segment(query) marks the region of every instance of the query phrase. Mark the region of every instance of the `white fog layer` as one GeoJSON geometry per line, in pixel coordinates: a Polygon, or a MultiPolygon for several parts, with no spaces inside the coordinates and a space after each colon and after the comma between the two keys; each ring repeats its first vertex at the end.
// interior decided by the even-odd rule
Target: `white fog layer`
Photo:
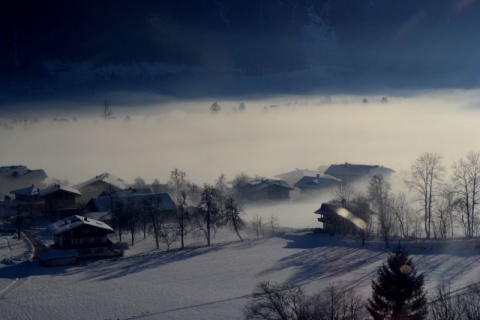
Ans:
{"type": "MultiPolygon", "coordinates": [[[[148,183],[156,177],[165,184],[172,169],[177,168],[186,171],[188,180],[198,183],[212,182],[223,172],[230,180],[240,172],[272,178],[277,174],[300,168],[316,169],[321,165],[344,162],[382,165],[400,172],[408,170],[412,161],[423,151],[442,153],[446,164],[451,164],[471,151],[479,149],[480,128],[478,124],[480,109],[476,108],[479,91],[456,91],[427,94],[410,97],[388,97],[388,103],[380,103],[382,96],[366,97],[369,103],[361,103],[363,96],[332,96],[328,104],[324,96],[273,97],[255,101],[244,101],[246,108],[244,112],[234,111],[242,100],[218,101],[221,110],[213,115],[209,109],[214,100],[191,101],[145,106],[116,107],[112,100],[112,107],[115,118],[107,120],[101,118],[102,104],[85,106],[88,112],[63,111],[57,104],[51,111],[33,112],[26,119],[39,118],[37,123],[0,128],[1,165],[26,165],[31,169],[43,168],[51,178],[67,180],[72,185],[103,172],[111,173],[129,181],[142,176],[148,183]]],[[[8,124],[13,118],[5,117],[1,121],[8,124]]]]}

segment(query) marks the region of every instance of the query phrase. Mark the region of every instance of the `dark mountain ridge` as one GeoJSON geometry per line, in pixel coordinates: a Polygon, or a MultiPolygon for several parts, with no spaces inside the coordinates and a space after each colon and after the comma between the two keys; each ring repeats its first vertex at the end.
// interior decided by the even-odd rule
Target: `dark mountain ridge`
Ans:
{"type": "Polygon", "coordinates": [[[444,0],[405,1],[385,0],[354,1],[342,0],[284,0],[280,1],[260,0],[153,0],[131,1],[124,0],[82,1],[78,0],[58,1],[19,0],[3,5],[0,36],[0,80],[5,84],[54,80],[60,73],[71,71],[73,65],[80,63],[95,71],[107,66],[158,63],[171,66],[180,66],[189,73],[197,67],[207,75],[250,76],[281,74],[321,68],[340,78],[338,85],[351,76],[367,76],[380,79],[393,78],[404,84],[411,79],[414,87],[417,83],[416,78],[447,86],[476,86],[479,63],[480,44],[475,40],[480,27],[480,5],[478,1],[444,0]]]}

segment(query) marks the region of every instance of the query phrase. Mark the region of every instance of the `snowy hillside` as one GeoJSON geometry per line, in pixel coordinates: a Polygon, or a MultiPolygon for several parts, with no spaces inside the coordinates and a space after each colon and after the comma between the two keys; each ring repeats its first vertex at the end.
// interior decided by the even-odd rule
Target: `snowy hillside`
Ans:
{"type": "MultiPolygon", "coordinates": [[[[370,284],[379,267],[388,256],[381,243],[368,243],[364,248],[354,241],[350,242],[306,232],[293,232],[280,237],[240,242],[229,236],[229,242],[218,242],[210,247],[192,247],[183,251],[162,252],[154,250],[149,239],[137,242],[135,249],[130,249],[123,258],[90,262],[73,266],[45,268],[34,262],[18,261],[0,263],[0,307],[3,319],[243,319],[242,311],[255,285],[262,280],[300,284],[309,292],[321,291],[331,284],[347,289],[354,289],[365,297],[370,296],[370,284]]],[[[441,253],[430,244],[409,243],[417,269],[425,274],[427,290],[432,293],[435,286],[446,281],[451,283],[452,289],[461,288],[470,282],[478,279],[480,268],[480,255],[476,252],[451,248],[448,253],[441,253]]],[[[0,252],[4,258],[11,249],[19,256],[19,247],[28,252],[27,242],[12,239],[13,235],[2,235],[0,252]]],[[[459,243],[464,247],[471,244],[459,243]]]]}

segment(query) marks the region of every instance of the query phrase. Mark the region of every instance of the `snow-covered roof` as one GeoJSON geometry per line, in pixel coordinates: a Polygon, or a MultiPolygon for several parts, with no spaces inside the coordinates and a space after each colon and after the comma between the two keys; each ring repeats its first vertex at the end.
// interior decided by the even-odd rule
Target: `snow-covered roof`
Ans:
{"type": "MultiPolygon", "coordinates": [[[[143,195],[154,194],[153,190],[149,187],[144,187],[146,188],[130,188],[114,191],[114,193],[116,197],[120,197],[132,195],[143,195]]],[[[104,191],[100,196],[108,196],[109,192],[108,191],[104,191]]]]}
{"type": "Polygon", "coordinates": [[[27,179],[44,180],[48,177],[43,169],[38,169],[32,170],[23,165],[13,165],[11,166],[4,166],[0,167],[0,176],[9,177],[20,179],[27,179]]]}
{"type": "Polygon", "coordinates": [[[110,212],[106,211],[102,211],[100,212],[92,212],[84,213],[84,216],[88,218],[94,219],[100,221],[112,220],[112,215],[110,212]]]}
{"type": "Polygon", "coordinates": [[[307,176],[315,176],[315,175],[320,173],[319,171],[306,169],[299,169],[297,168],[293,171],[287,172],[274,176],[279,178],[282,180],[286,181],[289,185],[293,185],[301,179],[302,177],[307,176]]]}
{"type": "Polygon", "coordinates": [[[23,188],[10,191],[11,194],[18,195],[31,195],[31,196],[40,194],[39,193],[39,188],[32,184],[30,187],[23,188]]]}
{"type": "Polygon", "coordinates": [[[128,183],[124,180],[108,173],[102,173],[88,180],[78,184],[74,186],[74,188],[79,189],[81,189],[87,187],[92,184],[96,182],[101,181],[116,188],[117,189],[123,189],[127,188],[128,183]]]}
{"type": "Polygon", "coordinates": [[[40,196],[43,197],[60,191],[64,191],[70,193],[72,193],[78,196],[81,196],[81,194],[77,189],[70,187],[64,186],[57,184],[55,184],[51,186],[44,189],[40,190],[40,196]]]}
{"type": "Polygon", "coordinates": [[[257,192],[270,187],[272,186],[276,186],[292,190],[295,188],[290,187],[286,182],[282,180],[264,179],[257,179],[252,181],[251,181],[247,184],[246,189],[247,190],[251,192],[257,192]]]}
{"type": "Polygon", "coordinates": [[[389,174],[395,172],[392,169],[377,165],[369,165],[355,164],[345,163],[343,164],[335,164],[331,165],[325,172],[325,173],[333,176],[340,175],[356,176],[360,176],[379,173],[380,174],[389,174]]]}
{"type": "Polygon", "coordinates": [[[274,177],[278,177],[284,180],[293,179],[297,179],[297,180],[304,176],[314,176],[320,172],[316,170],[302,169],[300,169],[296,168],[295,170],[279,174],[278,174],[274,177]]]}
{"type": "Polygon", "coordinates": [[[74,215],[69,217],[55,222],[47,226],[47,230],[53,235],[58,235],[70,230],[77,228],[84,225],[88,225],[109,231],[113,232],[114,230],[109,226],[103,222],[93,219],[78,215],[74,215]]]}
{"type": "Polygon", "coordinates": [[[321,189],[329,186],[333,183],[339,183],[342,181],[341,180],[330,175],[324,174],[318,174],[315,176],[306,176],[302,177],[299,181],[294,184],[294,188],[295,187],[306,189],[321,189]]]}

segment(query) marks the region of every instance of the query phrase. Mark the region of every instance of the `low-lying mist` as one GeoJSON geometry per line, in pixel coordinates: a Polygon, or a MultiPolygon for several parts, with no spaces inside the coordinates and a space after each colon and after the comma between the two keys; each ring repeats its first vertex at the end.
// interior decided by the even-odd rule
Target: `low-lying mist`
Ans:
{"type": "Polygon", "coordinates": [[[131,182],[138,176],[150,182],[155,178],[166,184],[172,169],[177,168],[186,171],[188,180],[201,184],[205,182],[213,183],[223,172],[230,181],[240,172],[272,178],[277,174],[300,168],[316,169],[321,165],[344,162],[383,165],[399,172],[406,171],[418,155],[426,151],[442,153],[446,167],[471,151],[480,149],[480,128],[478,124],[480,109],[476,107],[480,96],[480,92],[474,90],[424,93],[406,97],[388,97],[388,103],[380,103],[382,96],[367,96],[368,103],[362,103],[363,96],[336,95],[332,96],[281,96],[243,101],[247,110],[237,111],[241,100],[218,101],[222,110],[213,114],[209,109],[214,100],[164,102],[157,104],[116,107],[115,101],[110,102],[115,119],[101,119],[102,105],[83,105],[77,101],[74,108],[65,108],[69,103],[55,104],[21,115],[22,119],[38,119],[34,122],[12,123],[12,116],[1,119],[0,136],[1,165],[26,165],[32,169],[43,168],[50,177],[69,181],[71,185],[81,182],[103,172],[108,172],[131,182]]]}

